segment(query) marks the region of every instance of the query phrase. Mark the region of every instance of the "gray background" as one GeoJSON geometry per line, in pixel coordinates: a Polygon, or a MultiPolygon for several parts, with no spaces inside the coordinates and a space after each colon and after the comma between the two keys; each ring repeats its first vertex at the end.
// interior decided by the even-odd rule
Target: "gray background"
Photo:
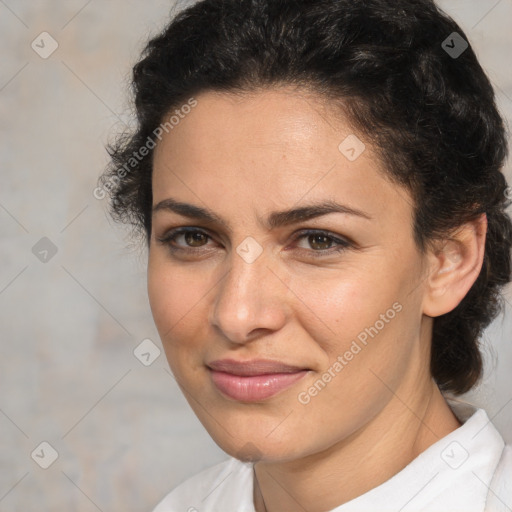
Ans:
{"type": "MultiPolygon", "coordinates": [[[[97,177],[108,160],[103,144],[130,119],[126,86],[130,70],[147,38],[166,23],[174,1],[78,0],[63,2],[23,0],[0,0],[0,173],[0,310],[1,314],[0,375],[0,511],[63,510],[69,511],[149,511],[162,496],[186,477],[225,458],[194,416],[169,372],[163,353],[147,368],[133,355],[133,350],[146,337],[161,347],[146,298],[145,252],[129,246],[128,231],[110,222],[106,214],[106,202],[92,197],[97,177]],[[48,59],[42,59],[30,46],[42,31],[48,31],[60,46],[48,59]],[[60,456],[45,471],[30,456],[43,440],[51,444],[60,456]],[[48,237],[57,248],[57,254],[42,263],[31,250],[42,237],[48,237]]],[[[512,38],[511,34],[512,0],[452,0],[439,3],[462,25],[495,86],[501,111],[509,121],[512,117],[512,38]]],[[[466,398],[485,408],[508,442],[512,442],[512,371],[511,307],[485,332],[486,374],[482,386],[466,398]]],[[[36,450],[35,460],[48,461],[49,449],[36,450]]],[[[512,303],[509,286],[506,299],[512,303]]],[[[506,171],[510,182],[510,162],[506,171]]]]}

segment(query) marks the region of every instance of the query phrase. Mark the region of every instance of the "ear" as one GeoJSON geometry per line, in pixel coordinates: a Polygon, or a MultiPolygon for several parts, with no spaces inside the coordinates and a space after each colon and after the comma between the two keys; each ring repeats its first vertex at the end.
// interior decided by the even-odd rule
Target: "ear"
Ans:
{"type": "Polygon", "coordinates": [[[476,220],[466,223],[447,239],[441,242],[434,248],[429,250],[428,258],[430,262],[423,303],[423,313],[428,316],[435,317],[448,313],[457,307],[468,292],[478,277],[482,267],[485,250],[485,244],[487,229],[487,218],[485,212],[476,220]]]}

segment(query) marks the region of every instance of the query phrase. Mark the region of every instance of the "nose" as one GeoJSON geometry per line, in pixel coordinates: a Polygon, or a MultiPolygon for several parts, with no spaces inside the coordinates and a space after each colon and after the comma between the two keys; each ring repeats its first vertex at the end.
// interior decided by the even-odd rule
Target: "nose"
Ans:
{"type": "Polygon", "coordinates": [[[210,316],[210,323],[219,330],[224,337],[237,344],[244,344],[263,334],[279,330],[286,322],[286,312],[287,302],[285,296],[288,290],[285,283],[281,281],[276,270],[271,268],[264,252],[251,264],[246,261],[234,250],[229,261],[230,266],[225,276],[219,284],[210,316]]]}

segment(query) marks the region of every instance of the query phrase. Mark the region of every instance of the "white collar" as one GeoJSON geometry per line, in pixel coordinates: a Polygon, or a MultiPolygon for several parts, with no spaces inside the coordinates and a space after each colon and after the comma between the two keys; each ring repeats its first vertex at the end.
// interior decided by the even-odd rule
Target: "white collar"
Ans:
{"type": "MultiPolygon", "coordinates": [[[[449,406],[462,424],[459,428],[452,432],[429,447],[399,472],[385,482],[362,495],[332,510],[331,512],[395,512],[442,511],[480,512],[484,510],[489,485],[505,445],[504,440],[489,419],[485,410],[476,408],[470,404],[451,398],[446,398],[449,406]]],[[[252,499],[253,483],[251,478],[250,493],[252,499]]]]}
{"type": "Polygon", "coordinates": [[[489,485],[505,445],[503,439],[491,422],[484,409],[477,409],[469,404],[448,399],[448,402],[453,412],[463,424],[458,428],[429,447],[399,472],[382,484],[362,495],[336,508],[331,512],[367,512],[377,509],[381,512],[440,511],[482,512],[485,506],[489,485]]]}
{"type": "MultiPolygon", "coordinates": [[[[459,401],[446,400],[463,425],[429,447],[399,472],[385,482],[362,495],[332,510],[331,512],[427,512],[483,512],[490,483],[505,446],[503,439],[489,419],[485,411],[459,401]]],[[[177,510],[197,510],[203,512],[255,512],[253,501],[254,470],[252,463],[244,463],[232,457],[227,460],[197,474],[171,492],[157,507],[153,512],[169,512],[177,510]]]]}

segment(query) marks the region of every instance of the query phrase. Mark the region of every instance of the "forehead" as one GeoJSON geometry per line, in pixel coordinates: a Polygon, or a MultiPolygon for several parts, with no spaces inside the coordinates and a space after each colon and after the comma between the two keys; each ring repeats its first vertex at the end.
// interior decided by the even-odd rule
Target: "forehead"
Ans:
{"type": "Polygon", "coordinates": [[[411,200],[406,191],[386,178],[381,161],[369,142],[362,139],[335,107],[321,97],[287,88],[280,88],[239,95],[213,92],[202,93],[196,97],[197,104],[170,132],[165,134],[155,150],[153,177],[153,205],[169,196],[198,205],[202,203],[227,214],[242,214],[250,205],[268,210],[321,200],[334,200],[365,211],[374,218],[384,213],[410,217],[411,200]]]}

